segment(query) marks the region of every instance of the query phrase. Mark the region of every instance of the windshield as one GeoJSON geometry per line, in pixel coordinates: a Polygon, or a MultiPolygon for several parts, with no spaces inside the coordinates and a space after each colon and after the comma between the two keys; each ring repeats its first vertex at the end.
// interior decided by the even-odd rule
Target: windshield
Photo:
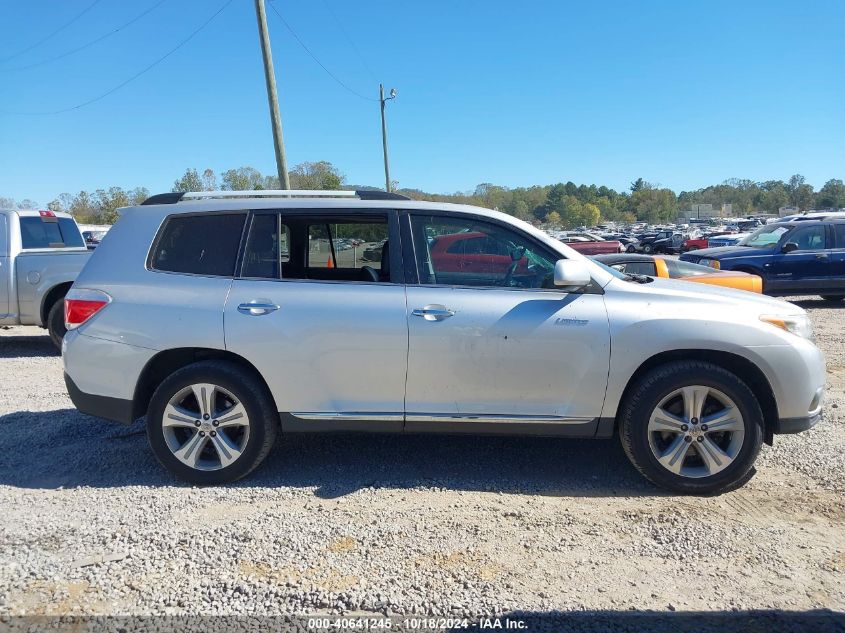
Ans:
{"type": "Polygon", "coordinates": [[[751,234],[739,242],[739,246],[744,246],[758,248],[763,248],[771,246],[778,243],[783,235],[791,230],[792,227],[785,225],[774,224],[762,227],[751,234]]]}

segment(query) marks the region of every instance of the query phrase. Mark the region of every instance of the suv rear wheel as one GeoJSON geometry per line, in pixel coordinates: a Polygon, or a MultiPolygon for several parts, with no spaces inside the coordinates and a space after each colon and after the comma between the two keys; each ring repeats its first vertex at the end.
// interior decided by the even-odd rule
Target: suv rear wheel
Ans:
{"type": "Polygon", "coordinates": [[[669,363],[652,370],[635,385],[620,411],[620,437],[624,450],[636,468],[653,483],[674,492],[698,494],[717,494],[729,491],[746,483],[754,474],[753,464],[762,446],[764,420],[760,405],[747,385],[735,375],[714,364],[700,361],[683,361],[669,363]]]}
{"type": "Polygon", "coordinates": [[[152,397],[147,417],[148,440],[158,460],[177,477],[199,485],[210,485],[232,482],[250,473],[265,459],[275,441],[279,425],[279,417],[267,388],[247,371],[233,363],[222,361],[204,361],[180,369],[163,381],[152,397]]]}

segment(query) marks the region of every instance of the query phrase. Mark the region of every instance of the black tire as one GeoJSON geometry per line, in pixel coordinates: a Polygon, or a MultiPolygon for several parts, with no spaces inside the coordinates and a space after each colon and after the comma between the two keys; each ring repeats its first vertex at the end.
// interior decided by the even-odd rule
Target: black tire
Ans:
{"type": "Polygon", "coordinates": [[[61,351],[62,342],[67,330],[65,326],[64,313],[64,295],[57,300],[53,304],[48,312],[46,326],[50,337],[55,346],[61,351]]]}
{"type": "Polygon", "coordinates": [[[822,299],[829,302],[839,302],[845,299],[845,295],[821,295],[821,299],[822,299]]]}
{"type": "Polygon", "coordinates": [[[628,253],[634,253],[636,252],[636,248],[632,245],[628,245],[625,252],[628,253]]]}
{"type": "Polygon", "coordinates": [[[705,495],[721,494],[740,487],[752,478],[755,472],[754,463],[761,449],[764,433],[764,418],[760,405],[750,388],[737,376],[717,365],[701,361],[674,361],[658,367],[650,371],[633,386],[619,410],[620,440],[627,455],[638,471],[650,481],[658,486],[677,493],[705,495]],[[649,444],[648,424],[650,416],[662,399],[677,389],[693,385],[701,385],[720,391],[735,403],[744,421],[744,438],[733,462],[715,474],[697,478],[687,477],[673,473],[659,463],[649,444]]]}
{"type": "Polygon", "coordinates": [[[148,441],[158,461],[179,478],[198,485],[215,485],[233,482],[247,475],[261,464],[274,445],[280,425],[280,419],[272,397],[267,388],[253,373],[233,363],[225,361],[202,361],[177,370],[160,384],[151,398],[146,420],[148,441]],[[230,465],[214,470],[197,470],[179,460],[173,453],[167,443],[162,425],[164,411],[171,398],[186,388],[199,383],[211,383],[228,391],[237,398],[246,410],[249,420],[249,436],[240,456],[230,465]]]}
{"type": "Polygon", "coordinates": [[[643,252],[647,254],[652,254],[650,253],[654,252],[654,248],[651,244],[647,244],[642,247],[643,252]]]}

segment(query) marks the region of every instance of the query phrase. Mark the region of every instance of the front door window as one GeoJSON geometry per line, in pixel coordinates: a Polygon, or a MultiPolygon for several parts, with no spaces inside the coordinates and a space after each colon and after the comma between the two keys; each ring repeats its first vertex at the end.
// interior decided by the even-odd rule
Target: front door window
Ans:
{"type": "Polygon", "coordinates": [[[512,230],[495,224],[476,220],[470,217],[460,218],[421,216],[412,216],[412,227],[418,259],[420,283],[426,285],[470,286],[524,288],[529,289],[554,288],[553,277],[555,258],[550,256],[542,246],[512,230]]]}

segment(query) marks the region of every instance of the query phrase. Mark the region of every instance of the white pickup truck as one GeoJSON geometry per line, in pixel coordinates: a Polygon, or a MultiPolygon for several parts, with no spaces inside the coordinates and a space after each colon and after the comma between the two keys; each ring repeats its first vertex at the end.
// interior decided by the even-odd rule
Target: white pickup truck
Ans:
{"type": "Polygon", "coordinates": [[[90,256],[77,224],[70,215],[48,211],[0,210],[0,325],[36,325],[47,329],[52,340],[59,348],[65,333],[64,312],[64,296],[90,256]]]}

